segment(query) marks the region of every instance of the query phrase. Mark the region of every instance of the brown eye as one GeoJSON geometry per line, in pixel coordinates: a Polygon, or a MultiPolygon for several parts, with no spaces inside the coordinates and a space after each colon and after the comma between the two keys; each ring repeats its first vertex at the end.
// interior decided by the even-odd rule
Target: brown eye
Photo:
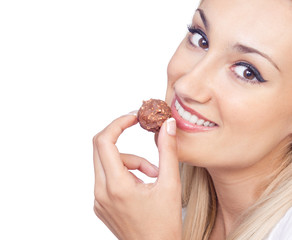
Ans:
{"type": "Polygon", "coordinates": [[[237,62],[231,67],[232,73],[233,71],[235,75],[242,80],[243,80],[250,83],[263,83],[268,81],[266,80],[265,80],[257,69],[257,68],[250,64],[246,62],[237,62]]]}
{"type": "Polygon", "coordinates": [[[190,40],[191,44],[195,46],[196,47],[202,48],[204,50],[208,50],[209,46],[208,42],[204,36],[199,32],[195,32],[191,35],[190,40]]]}
{"type": "Polygon", "coordinates": [[[244,79],[248,80],[252,80],[256,79],[256,77],[252,70],[249,68],[245,66],[244,66],[239,65],[234,67],[234,72],[239,76],[244,79]]]}
{"type": "Polygon", "coordinates": [[[243,75],[246,79],[251,80],[253,80],[255,77],[254,73],[248,69],[246,69],[243,73],[243,75]]]}
{"type": "Polygon", "coordinates": [[[199,46],[203,49],[208,49],[209,45],[208,47],[208,42],[202,37],[199,41],[199,46]]]}

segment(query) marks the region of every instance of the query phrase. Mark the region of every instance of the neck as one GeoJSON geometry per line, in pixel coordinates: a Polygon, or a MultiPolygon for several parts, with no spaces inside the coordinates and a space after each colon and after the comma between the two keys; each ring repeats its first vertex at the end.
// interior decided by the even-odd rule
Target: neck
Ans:
{"type": "Polygon", "coordinates": [[[275,170],[280,168],[282,156],[281,158],[278,150],[277,155],[272,153],[267,156],[262,160],[251,166],[246,168],[236,169],[225,169],[209,168],[207,169],[212,178],[216,192],[218,201],[218,209],[214,229],[217,236],[221,235],[223,240],[234,229],[236,221],[238,220],[239,216],[255,203],[272,180],[271,176],[275,175],[275,170]]]}
{"type": "Polygon", "coordinates": [[[256,202],[259,197],[263,191],[266,184],[264,180],[262,180],[266,178],[266,174],[262,173],[262,174],[259,173],[249,177],[243,176],[235,176],[227,178],[225,173],[223,177],[221,174],[209,171],[212,177],[214,184],[217,196],[218,202],[217,223],[221,225],[220,228],[224,230],[224,235],[228,235],[228,234],[233,228],[235,223],[240,215],[247,209],[256,202]]]}

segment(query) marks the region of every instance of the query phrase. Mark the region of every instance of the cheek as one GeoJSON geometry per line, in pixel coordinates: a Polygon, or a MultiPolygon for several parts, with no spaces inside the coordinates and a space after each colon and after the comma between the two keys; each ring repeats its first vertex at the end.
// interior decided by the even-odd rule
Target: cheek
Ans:
{"type": "Polygon", "coordinates": [[[182,57],[180,53],[180,47],[179,47],[171,59],[168,65],[167,70],[167,79],[168,77],[166,96],[165,101],[170,105],[173,98],[174,92],[174,85],[176,81],[184,75],[186,70],[184,69],[182,57]]]}
{"type": "Polygon", "coordinates": [[[287,124],[287,111],[282,111],[278,104],[274,101],[277,97],[275,95],[271,95],[260,98],[258,93],[258,98],[253,96],[248,96],[244,98],[235,97],[228,102],[225,102],[225,106],[222,110],[222,114],[225,127],[232,133],[237,133],[243,136],[247,135],[255,138],[259,136],[263,136],[266,134],[272,134],[283,136],[287,135],[287,131],[284,129],[287,124]]]}
{"type": "Polygon", "coordinates": [[[185,40],[183,40],[183,41],[180,45],[171,59],[168,65],[167,70],[167,76],[168,80],[167,84],[166,101],[170,106],[171,102],[172,97],[173,99],[174,91],[174,86],[177,80],[181,79],[184,75],[188,74],[194,67],[197,61],[198,62],[199,61],[199,57],[194,54],[188,49],[187,49],[185,40]]]}
{"type": "Polygon", "coordinates": [[[171,59],[168,65],[167,70],[168,81],[168,85],[170,85],[170,86],[174,84],[174,82],[182,76],[184,75],[185,71],[185,70],[182,63],[183,61],[179,54],[178,49],[177,51],[171,59]]]}
{"type": "Polygon", "coordinates": [[[187,47],[187,39],[184,39],[174,54],[170,61],[168,65],[167,71],[168,79],[168,84],[171,85],[177,80],[192,70],[196,64],[201,58],[202,56],[199,54],[194,52],[187,47]]]}
{"type": "Polygon", "coordinates": [[[287,137],[288,133],[285,129],[285,122],[281,122],[277,121],[277,111],[271,111],[272,104],[270,100],[263,104],[255,104],[238,97],[233,99],[231,95],[228,95],[229,101],[217,98],[220,108],[220,112],[222,123],[216,131],[203,134],[189,134],[178,130],[178,154],[180,161],[202,167],[215,167],[242,168],[250,166],[262,159],[275,149],[287,137]]]}
{"type": "Polygon", "coordinates": [[[254,153],[258,152],[257,155],[265,154],[273,148],[273,146],[286,137],[286,133],[283,127],[284,123],[278,120],[277,108],[273,108],[273,103],[267,98],[263,101],[256,101],[260,99],[249,96],[246,98],[242,98],[238,97],[230,98],[229,102],[225,101],[221,110],[223,123],[222,130],[222,141],[226,141],[231,147],[231,150],[237,151],[247,156],[250,149],[252,149],[254,153]],[[272,109],[276,109],[273,112],[272,109]]]}

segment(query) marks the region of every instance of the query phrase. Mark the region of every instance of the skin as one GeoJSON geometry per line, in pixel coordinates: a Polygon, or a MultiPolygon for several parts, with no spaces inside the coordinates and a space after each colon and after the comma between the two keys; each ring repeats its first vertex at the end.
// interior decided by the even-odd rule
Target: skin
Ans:
{"type": "Polygon", "coordinates": [[[242,212],[255,202],[270,180],[269,176],[280,166],[286,145],[291,142],[292,124],[292,59],[291,55],[292,49],[292,30],[290,26],[292,21],[292,11],[291,0],[236,0],[232,1],[222,0],[204,0],[200,7],[208,21],[208,28],[204,25],[200,13],[196,12],[193,19],[192,25],[202,30],[208,38],[209,48],[205,49],[189,43],[190,32],[179,46],[168,66],[168,83],[165,101],[170,105],[176,94],[184,104],[219,125],[214,130],[203,132],[188,132],[177,128],[169,122],[169,134],[165,123],[162,128],[157,141],[160,156],[159,171],[146,160],[137,156],[120,154],[114,145],[123,130],[137,123],[135,116],[127,115],[115,120],[93,138],[95,175],[95,200],[94,209],[96,214],[112,231],[120,239],[180,239],[181,231],[181,219],[180,184],[178,166],[178,160],[192,165],[204,167],[209,171],[214,183],[218,199],[218,211],[215,225],[210,239],[223,240],[234,227],[234,223],[242,212]],[[247,62],[255,67],[267,82],[261,83],[244,81],[241,68],[234,65],[239,62],[247,62]],[[154,184],[144,184],[130,173],[128,169],[137,169],[152,177],[158,177],[154,184]],[[253,48],[269,56],[273,63],[257,53],[245,53],[240,49],[233,47],[238,43],[253,48]]]}
{"type": "Polygon", "coordinates": [[[207,168],[212,177],[218,197],[219,209],[216,224],[211,239],[225,239],[226,235],[232,230],[233,224],[240,213],[252,204],[259,196],[268,180],[266,176],[271,175],[280,164],[286,144],[291,142],[292,118],[292,73],[291,69],[292,59],[286,52],[292,52],[292,32],[289,24],[292,20],[291,1],[260,0],[248,2],[240,0],[233,1],[219,0],[205,0],[200,7],[204,12],[208,22],[208,29],[204,24],[198,11],[194,16],[192,24],[203,31],[208,36],[209,48],[205,50],[197,45],[193,46],[188,41],[190,34],[183,40],[169,64],[168,69],[168,83],[166,100],[170,105],[175,95],[181,99],[183,103],[219,125],[217,129],[208,132],[190,133],[179,129],[177,133],[178,149],[178,158],[182,161],[193,165],[207,168]],[[242,61],[247,62],[255,66],[267,82],[254,84],[241,80],[235,73],[240,73],[239,69],[233,68],[235,63],[242,61]],[[267,54],[277,66],[280,71],[267,59],[255,53],[243,53],[232,48],[237,42],[267,54]]]}
{"type": "Polygon", "coordinates": [[[157,143],[159,152],[159,170],[146,160],[137,156],[119,153],[115,145],[118,138],[126,128],[130,127],[137,123],[136,115],[130,114],[121,117],[115,120],[101,132],[96,135],[93,139],[93,154],[95,174],[95,191],[94,210],[96,214],[119,239],[124,240],[179,240],[181,237],[182,226],[181,211],[181,189],[178,164],[176,141],[176,128],[175,121],[169,122],[165,122],[161,128],[157,143]],[[157,177],[156,183],[145,184],[128,171],[130,169],[137,169],[151,177],[157,177]]]}

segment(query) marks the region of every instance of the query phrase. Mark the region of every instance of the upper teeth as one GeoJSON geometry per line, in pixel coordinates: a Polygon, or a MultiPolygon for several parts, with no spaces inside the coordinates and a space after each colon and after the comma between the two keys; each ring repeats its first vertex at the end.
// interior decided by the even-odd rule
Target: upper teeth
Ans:
{"type": "Polygon", "coordinates": [[[193,115],[189,112],[183,109],[183,108],[176,99],[175,104],[175,106],[180,116],[185,120],[193,124],[195,124],[201,126],[210,127],[214,127],[215,125],[216,124],[209,121],[206,121],[202,119],[200,119],[195,115],[193,115]]]}

